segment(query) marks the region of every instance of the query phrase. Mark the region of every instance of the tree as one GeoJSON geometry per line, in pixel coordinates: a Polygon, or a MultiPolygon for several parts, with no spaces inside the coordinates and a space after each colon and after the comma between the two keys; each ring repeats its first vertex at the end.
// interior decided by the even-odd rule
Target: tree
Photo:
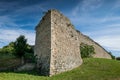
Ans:
{"type": "Polygon", "coordinates": [[[20,35],[16,40],[14,43],[15,55],[20,58],[21,58],[21,64],[24,64],[24,56],[26,52],[27,46],[27,38],[26,40],[24,35],[20,35]]]}
{"type": "Polygon", "coordinates": [[[32,53],[33,55],[34,51],[33,50],[34,46],[27,44],[27,47],[26,52],[28,53],[32,53]]]}

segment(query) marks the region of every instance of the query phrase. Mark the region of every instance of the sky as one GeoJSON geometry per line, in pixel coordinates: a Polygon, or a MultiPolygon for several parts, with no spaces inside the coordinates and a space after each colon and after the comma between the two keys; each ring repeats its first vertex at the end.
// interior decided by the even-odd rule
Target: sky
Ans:
{"type": "Polygon", "coordinates": [[[36,25],[40,22],[41,18],[44,16],[44,12],[48,11],[50,9],[56,9],[60,11],[63,14],[70,19],[71,23],[75,26],[75,28],[84,34],[87,35],[102,46],[109,52],[113,52],[112,53],[115,57],[120,56],[120,0],[0,0],[0,46],[1,48],[4,46],[9,44],[9,42],[14,41],[21,35],[25,35],[30,45],[34,45],[35,43],[35,29],[36,25]]]}

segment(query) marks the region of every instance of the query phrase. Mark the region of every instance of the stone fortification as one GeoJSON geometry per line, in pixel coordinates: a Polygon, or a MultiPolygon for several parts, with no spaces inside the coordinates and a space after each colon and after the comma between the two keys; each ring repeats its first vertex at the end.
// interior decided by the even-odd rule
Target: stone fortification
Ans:
{"type": "Polygon", "coordinates": [[[35,49],[35,54],[37,57],[37,67],[40,73],[44,75],[49,75],[50,67],[51,52],[51,12],[50,12],[46,13],[46,14],[42,19],[41,21],[36,28],[36,34],[35,49]]]}
{"type": "Polygon", "coordinates": [[[92,45],[93,46],[95,50],[95,54],[93,54],[93,57],[96,58],[104,58],[111,59],[110,53],[109,55],[108,52],[100,45],[96,42],[92,40],[92,39],[78,31],[76,32],[78,32],[79,40],[79,44],[84,43],[85,44],[92,45]]]}
{"type": "Polygon", "coordinates": [[[38,69],[42,74],[51,76],[62,72],[70,70],[76,67],[77,67],[82,64],[82,61],[80,51],[80,44],[83,43],[90,45],[93,45],[95,49],[95,53],[97,53],[93,55],[93,57],[104,58],[111,58],[109,54],[98,44],[91,39],[79,32],[75,30],[73,25],[71,23],[68,18],[67,18],[58,11],[56,10],[49,10],[42,19],[41,21],[36,28],[36,34],[35,51],[35,55],[37,55],[37,65],[38,69]]]}
{"type": "Polygon", "coordinates": [[[56,10],[52,10],[54,11],[51,11],[51,51],[52,49],[51,53],[51,57],[50,70],[51,75],[59,73],[65,71],[70,70],[74,68],[79,66],[82,62],[81,55],[80,56],[80,51],[78,41],[79,43],[78,35],[76,31],[70,21],[63,15],[57,11],[56,10]]]}

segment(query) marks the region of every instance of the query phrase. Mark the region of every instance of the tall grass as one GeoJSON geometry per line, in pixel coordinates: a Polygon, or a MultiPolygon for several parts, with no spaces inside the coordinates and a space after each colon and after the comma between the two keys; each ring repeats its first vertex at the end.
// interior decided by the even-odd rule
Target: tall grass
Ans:
{"type": "Polygon", "coordinates": [[[0,80],[120,80],[120,61],[111,60],[107,59],[103,59],[91,58],[86,58],[81,66],[70,71],[69,71],[59,74],[56,75],[51,77],[41,76],[36,73],[36,71],[32,71],[28,73],[29,72],[21,72],[17,73],[13,72],[1,72],[0,75],[0,80]]]}

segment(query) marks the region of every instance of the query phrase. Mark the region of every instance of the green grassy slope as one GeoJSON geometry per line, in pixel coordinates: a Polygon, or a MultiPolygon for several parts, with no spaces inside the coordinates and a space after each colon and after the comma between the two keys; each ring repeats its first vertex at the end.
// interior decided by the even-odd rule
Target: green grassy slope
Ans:
{"type": "Polygon", "coordinates": [[[41,76],[36,75],[36,72],[34,71],[27,73],[19,73],[7,72],[9,73],[5,72],[1,72],[0,75],[0,80],[120,80],[120,61],[111,60],[107,59],[103,59],[91,58],[86,58],[88,59],[84,59],[84,63],[79,67],[73,70],[59,74],[51,77],[47,77],[41,76]]]}

